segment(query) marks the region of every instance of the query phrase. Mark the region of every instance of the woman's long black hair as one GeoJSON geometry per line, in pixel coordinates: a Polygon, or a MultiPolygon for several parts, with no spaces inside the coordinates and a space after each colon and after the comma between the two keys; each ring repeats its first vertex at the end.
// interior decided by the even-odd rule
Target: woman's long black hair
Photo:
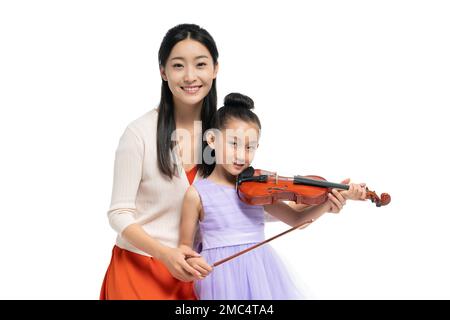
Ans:
{"type": "MultiPolygon", "coordinates": [[[[173,160],[171,153],[174,143],[171,139],[172,134],[176,128],[175,124],[174,115],[173,95],[169,88],[167,81],[162,80],[161,93],[161,98],[159,106],[157,129],[157,152],[158,166],[161,172],[171,179],[176,171],[176,165],[173,160]]],[[[214,40],[210,34],[204,29],[194,24],[181,24],[174,27],[167,32],[160,46],[158,57],[160,67],[165,67],[168,58],[173,47],[179,42],[186,39],[191,39],[199,42],[205,46],[209,51],[213,59],[214,65],[218,63],[218,51],[214,40]]],[[[211,127],[213,118],[217,109],[217,102],[216,79],[214,79],[210,91],[204,99],[201,112],[202,130],[202,134],[211,127]]],[[[199,173],[203,176],[208,166],[205,164],[202,155],[202,164],[199,165],[199,173]]],[[[206,141],[202,141],[202,152],[207,146],[206,141]]]]}

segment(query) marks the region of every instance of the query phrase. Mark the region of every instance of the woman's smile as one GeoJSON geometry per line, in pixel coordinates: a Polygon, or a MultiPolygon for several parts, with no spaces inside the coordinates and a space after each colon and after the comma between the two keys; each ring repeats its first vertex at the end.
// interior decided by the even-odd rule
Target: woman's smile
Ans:
{"type": "Polygon", "coordinates": [[[195,94],[199,91],[202,86],[201,85],[197,85],[193,86],[191,85],[189,86],[181,86],[181,88],[185,93],[190,94],[195,94]]]}

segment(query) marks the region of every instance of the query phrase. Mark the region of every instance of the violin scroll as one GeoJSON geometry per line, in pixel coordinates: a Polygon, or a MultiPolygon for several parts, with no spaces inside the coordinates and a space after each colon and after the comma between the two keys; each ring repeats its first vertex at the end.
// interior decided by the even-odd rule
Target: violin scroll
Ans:
{"type": "Polygon", "coordinates": [[[371,191],[366,188],[366,199],[369,199],[373,202],[371,203],[375,203],[377,207],[379,207],[387,205],[391,202],[391,196],[387,193],[382,193],[381,196],[378,196],[375,191],[371,191]]]}

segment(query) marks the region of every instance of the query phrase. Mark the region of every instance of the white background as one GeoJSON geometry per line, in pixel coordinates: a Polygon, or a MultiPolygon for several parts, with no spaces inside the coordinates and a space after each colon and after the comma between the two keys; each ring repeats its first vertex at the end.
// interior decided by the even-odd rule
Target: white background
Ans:
{"type": "MultiPolygon", "coordinates": [[[[0,213],[0,299],[97,299],[116,236],[105,218],[111,193],[114,154],[119,138],[128,123],[157,105],[160,91],[157,52],[165,32],[176,24],[190,22],[204,26],[215,38],[220,52],[218,83],[219,103],[231,91],[243,92],[253,98],[263,126],[262,138],[254,166],[286,174],[316,174],[336,183],[348,176],[356,182],[366,182],[371,189],[392,194],[392,202],[388,207],[377,208],[369,202],[349,203],[339,215],[327,214],[308,228],[275,240],[272,244],[319,299],[450,299],[450,261],[448,254],[450,213],[448,203],[449,161],[447,140],[449,135],[447,110],[450,105],[450,9],[447,1],[392,1],[257,1],[203,1],[1,1],[0,6],[0,213]]],[[[267,236],[287,228],[277,222],[267,227],[267,236]]]]}

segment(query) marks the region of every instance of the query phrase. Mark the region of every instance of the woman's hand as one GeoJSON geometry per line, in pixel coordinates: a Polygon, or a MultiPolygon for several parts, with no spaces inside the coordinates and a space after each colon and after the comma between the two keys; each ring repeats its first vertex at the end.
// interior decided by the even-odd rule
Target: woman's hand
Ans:
{"type": "Polygon", "coordinates": [[[196,270],[201,273],[201,275],[202,279],[207,276],[209,275],[212,270],[212,268],[206,261],[203,257],[191,257],[186,260],[189,265],[196,270]]]}
{"type": "Polygon", "coordinates": [[[201,273],[196,270],[192,267],[185,261],[187,256],[197,257],[201,257],[197,252],[186,246],[180,246],[179,248],[175,248],[165,247],[160,255],[160,259],[165,265],[168,269],[171,274],[176,278],[182,281],[188,282],[192,281],[196,279],[202,279],[201,273]]]}

